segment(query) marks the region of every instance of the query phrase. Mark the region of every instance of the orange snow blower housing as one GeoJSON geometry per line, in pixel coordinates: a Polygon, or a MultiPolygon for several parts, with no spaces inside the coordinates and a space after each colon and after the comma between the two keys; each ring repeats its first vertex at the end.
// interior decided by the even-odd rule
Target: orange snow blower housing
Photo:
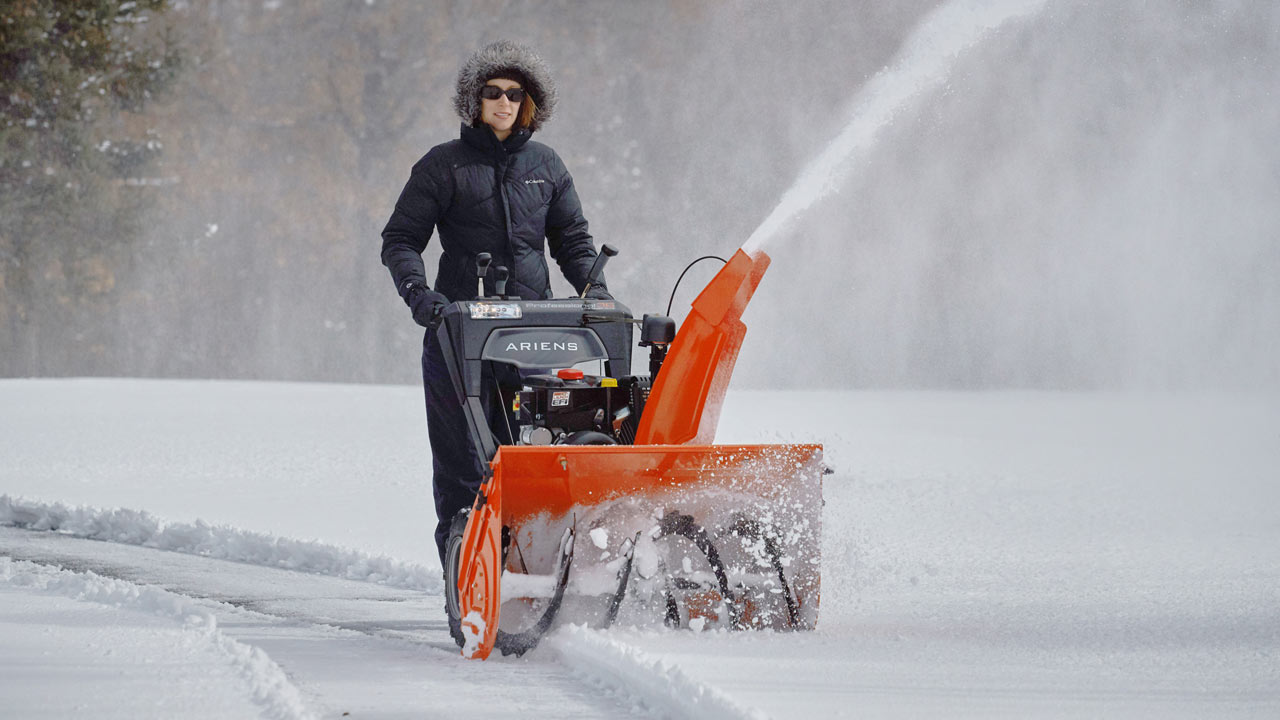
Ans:
{"type": "MultiPolygon", "coordinates": [[[[534,647],[566,606],[573,620],[606,627],[622,617],[638,624],[658,618],[672,627],[813,629],[820,599],[821,445],[713,445],[728,384],[746,329],[740,318],[771,260],[764,252],[737,252],[697,297],[678,335],[668,317],[644,316],[640,345],[650,348],[650,376],[628,376],[630,355],[611,341],[629,338],[635,320],[618,302],[589,300],[513,301],[502,298],[503,268],[498,268],[498,297],[455,303],[446,311],[440,334],[481,457],[489,458],[486,477],[470,510],[456,517],[446,552],[446,597],[453,635],[467,657],[486,658],[492,650],[520,654],[534,647]],[[554,376],[537,371],[585,356],[605,362],[607,372],[596,378],[562,365],[554,376]]],[[[605,246],[591,277],[596,278],[613,248],[605,246]]],[[[489,271],[482,257],[478,276],[489,271]]]]}

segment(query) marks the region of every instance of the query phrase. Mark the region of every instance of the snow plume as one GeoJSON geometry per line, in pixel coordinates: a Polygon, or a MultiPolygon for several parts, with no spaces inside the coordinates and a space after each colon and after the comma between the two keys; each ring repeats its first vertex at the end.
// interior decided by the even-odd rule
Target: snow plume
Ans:
{"type": "MultiPolygon", "coordinates": [[[[218,630],[215,617],[188,598],[158,588],[138,585],[121,580],[103,577],[91,572],[75,572],[0,557],[0,581],[18,587],[172,619],[180,623],[185,631],[198,634],[201,642],[208,643],[231,664],[250,687],[253,701],[263,709],[264,717],[286,720],[306,720],[315,717],[302,700],[300,693],[281,668],[260,649],[236,641],[218,630]]],[[[0,509],[9,509],[8,497],[0,498],[0,509]]]]}
{"type": "Polygon", "coordinates": [[[743,706],[721,690],[697,681],[669,662],[646,654],[635,648],[581,625],[566,626],[545,641],[572,671],[594,683],[617,689],[621,693],[632,697],[645,708],[669,718],[696,718],[702,720],[763,720],[769,716],[758,709],[743,706]]]}
{"type": "MultiPolygon", "coordinates": [[[[1252,391],[1280,387],[1280,241],[1280,180],[1274,129],[1280,122],[1274,71],[1280,61],[1280,16],[1274,3],[1203,0],[1155,4],[1131,0],[1119,2],[1059,2],[998,28],[945,63],[941,45],[912,43],[902,56],[934,57],[933,75],[904,60],[867,82],[850,128],[809,171],[756,236],[775,260],[765,287],[805,287],[839,313],[799,313],[793,302],[752,301],[753,327],[739,359],[734,381],[764,387],[820,385],[835,377],[847,387],[1252,391]],[[794,344],[808,349],[807,376],[794,372],[794,344]],[[830,195],[813,203],[799,187],[830,195]]],[[[924,24],[916,37],[959,6],[953,2],[924,24]]]]}
{"type": "Polygon", "coordinates": [[[125,509],[70,508],[60,503],[43,503],[0,495],[0,524],[35,530],[58,531],[72,536],[151,548],[362,581],[428,592],[442,592],[443,582],[436,572],[425,567],[311,541],[294,540],[222,526],[213,526],[198,520],[192,524],[166,523],[145,512],[125,509]]]}
{"type": "Polygon", "coordinates": [[[743,250],[751,254],[767,245],[793,219],[841,186],[850,173],[853,160],[873,144],[879,130],[892,123],[895,114],[912,99],[945,83],[958,56],[989,33],[1011,20],[1038,12],[1046,0],[956,0],[934,10],[907,40],[892,65],[871,79],[853,100],[850,122],[816,159],[812,161],[784,195],[779,204],[743,245],[743,250]]]}

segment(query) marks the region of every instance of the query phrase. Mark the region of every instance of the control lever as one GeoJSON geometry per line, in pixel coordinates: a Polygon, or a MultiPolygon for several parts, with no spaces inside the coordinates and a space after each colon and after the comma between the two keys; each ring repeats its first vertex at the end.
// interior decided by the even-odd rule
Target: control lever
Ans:
{"type": "Polygon", "coordinates": [[[506,294],[506,285],[509,275],[509,269],[505,266],[500,266],[495,269],[495,287],[496,295],[500,298],[505,298],[506,294]]]}
{"type": "Polygon", "coordinates": [[[607,261],[618,254],[618,249],[610,244],[603,244],[601,250],[588,275],[588,280],[579,298],[585,298],[587,292],[593,285],[598,284],[602,275],[604,267],[607,261]]]}
{"type": "Polygon", "coordinates": [[[485,298],[484,285],[484,279],[491,264],[492,260],[491,253],[483,252],[476,255],[477,279],[478,285],[477,298],[485,298]]]}

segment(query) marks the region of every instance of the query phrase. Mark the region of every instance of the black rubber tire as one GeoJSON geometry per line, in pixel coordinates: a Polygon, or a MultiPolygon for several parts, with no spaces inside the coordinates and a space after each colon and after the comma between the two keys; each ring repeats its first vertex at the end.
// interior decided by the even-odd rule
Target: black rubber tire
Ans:
{"type": "Polygon", "coordinates": [[[460,648],[464,646],[465,639],[461,629],[459,601],[457,587],[462,542],[471,508],[466,508],[454,516],[445,548],[445,565],[444,571],[445,589],[445,608],[449,627],[450,635],[460,648]]]}

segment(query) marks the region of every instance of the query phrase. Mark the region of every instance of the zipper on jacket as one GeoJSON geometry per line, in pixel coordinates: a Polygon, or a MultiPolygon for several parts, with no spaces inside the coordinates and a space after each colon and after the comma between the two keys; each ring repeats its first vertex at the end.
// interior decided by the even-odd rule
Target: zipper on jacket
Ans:
{"type": "Polygon", "coordinates": [[[516,259],[513,230],[510,208],[507,180],[515,158],[508,156],[505,160],[501,161],[496,169],[497,178],[502,202],[506,229],[506,238],[507,252],[510,257],[508,283],[516,279],[515,267],[516,259]]]}

